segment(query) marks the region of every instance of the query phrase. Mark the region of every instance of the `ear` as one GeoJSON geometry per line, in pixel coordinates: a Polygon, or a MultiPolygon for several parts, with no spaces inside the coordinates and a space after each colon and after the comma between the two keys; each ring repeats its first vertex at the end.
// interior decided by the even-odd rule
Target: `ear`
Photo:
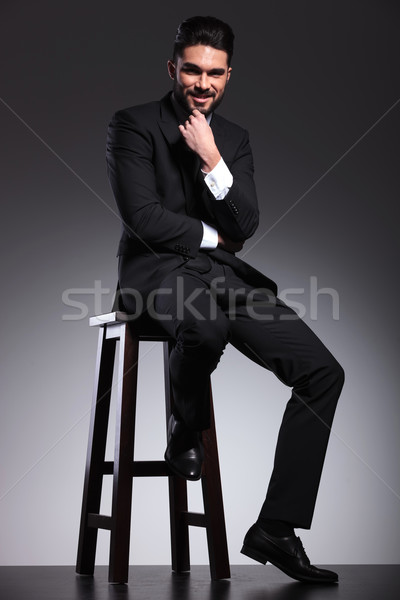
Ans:
{"type": "Polygon", "coordinates": [[[231,75],[232,69],[233,68],[229,67],[227,73],[227,83],[229,80],[231,75]]]}
{"type": "Polygon", "coordinates": [[[169,72],[169,76],[173,81],[175,78],[176,68],[174,63],[172,60],[168,60],[167,64],[168,74],[169,72]]]}

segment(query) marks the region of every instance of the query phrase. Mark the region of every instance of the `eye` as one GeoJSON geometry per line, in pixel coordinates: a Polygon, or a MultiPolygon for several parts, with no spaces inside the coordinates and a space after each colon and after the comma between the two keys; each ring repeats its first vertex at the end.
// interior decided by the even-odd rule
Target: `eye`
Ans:
{"type": "Polygon", "coordinates": [[[190,75],[194,75],[198,74],[198,71],[196,69],[190,68],[184,68],[183,71],[188,74],[190,75]]]}
{"type": "Polygon", "coordinates": [[[215,71],[210,71],[209,74],[210,77],[218,78],[224,75],[225,73],[225,71],[221,70],[213,70],[215,71]]]}

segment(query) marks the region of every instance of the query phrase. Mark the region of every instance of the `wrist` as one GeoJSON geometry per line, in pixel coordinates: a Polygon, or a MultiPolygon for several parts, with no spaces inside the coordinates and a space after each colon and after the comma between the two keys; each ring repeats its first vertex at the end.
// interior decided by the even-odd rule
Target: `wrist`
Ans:
{"type": "Polygon", "coordinates": [[[201,157],[201,170],[206,173],[210,172],[216,167],[219,162],[221,158],[221,156],[217,148],[216,150],[205,157],[201,157]]]}

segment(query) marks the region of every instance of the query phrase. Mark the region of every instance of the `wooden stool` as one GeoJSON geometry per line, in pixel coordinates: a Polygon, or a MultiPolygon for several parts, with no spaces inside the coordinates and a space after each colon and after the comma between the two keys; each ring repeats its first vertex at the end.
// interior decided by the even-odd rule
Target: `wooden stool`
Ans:
{"type": "Polygon", "coordinates": [[[164,461],[134,461],[134,443],[139,341],[159,341],[164,343],[164,361],[166,418],[168,423],[173,403],[169,372],[169,357],[173,341],[166,335],[135,335],[132,328],[128,326],[129,317],[126,313],[118,311],[90,318],[90,326],[100,326],[96,370],[96,375],[90,425],[76,570],[78,574],[93,575],[98,529],[110,529],[109,583],[124,583],[128,582],[130,529],[132,496],[132,477],[169,476],[169,488],[172,570],[176,572],[190,571],[189,542],[188,525],[206,528],[211,578],[216,579],[230,578],[230,572],[215,426],[211,390],[210,386],[211,428],[203,433],[205,456],[201,481],[205,514],[189,512],[187,498],[187,481],[174,475],[164,461]],[[119,339],[118,382],[115,449],[114,462],[105,461],[105,455],[116,345],[119,339]],[[103,475],[113,475],[112,516],[99,515],[103,479],[103,475]]]}

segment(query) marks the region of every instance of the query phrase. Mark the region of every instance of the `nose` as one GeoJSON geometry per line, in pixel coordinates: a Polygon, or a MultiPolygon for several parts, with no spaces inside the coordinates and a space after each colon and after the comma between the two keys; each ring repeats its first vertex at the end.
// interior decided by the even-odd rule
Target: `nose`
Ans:
{"type": "Polygon", "coordinates": [[[196,87],[204,91],[209,89],[210,85],[208,75],[205,71],[199,75],[198,81],[196,83],[196,87]]]}

